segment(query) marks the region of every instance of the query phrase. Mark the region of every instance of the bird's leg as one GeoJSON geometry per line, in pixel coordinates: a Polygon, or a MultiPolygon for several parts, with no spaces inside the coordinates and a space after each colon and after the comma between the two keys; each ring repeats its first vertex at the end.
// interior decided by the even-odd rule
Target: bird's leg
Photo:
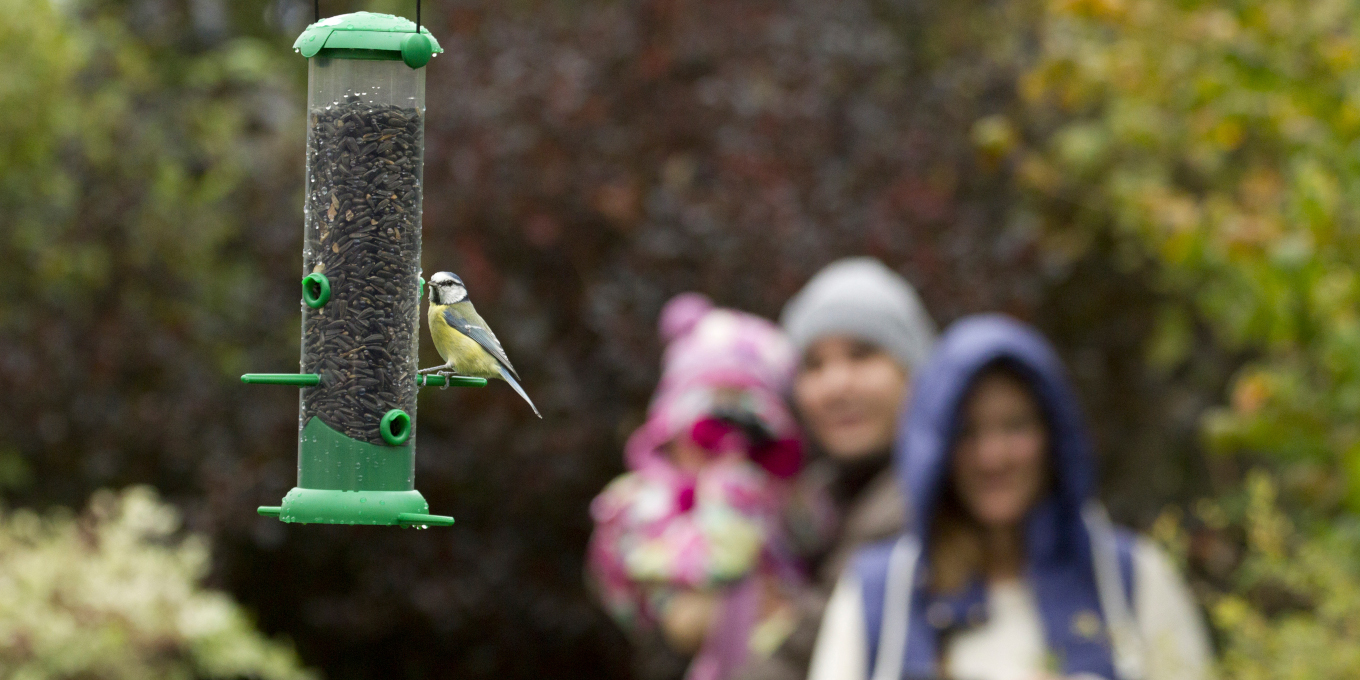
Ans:
{"type": "Polygon", "coordinates": [[[445,378],[444,384],[440,386],[440,390],[448,388],[450,384],[449,377],[459,375],[458,371],[452,367],[452,363],[447,363],[443,365],[418,370],[418,375],[423,375],[434,374],[439,376],[445,378]]]}
{"type": "Polygon", "coordinates": [[[439,371],[438,375],[445,378],[445,382],[439,389],[447,389],[452,382],[448,379],[452,376],[460,375],[456,370],[450,369],[448,370],[439,371]]]}

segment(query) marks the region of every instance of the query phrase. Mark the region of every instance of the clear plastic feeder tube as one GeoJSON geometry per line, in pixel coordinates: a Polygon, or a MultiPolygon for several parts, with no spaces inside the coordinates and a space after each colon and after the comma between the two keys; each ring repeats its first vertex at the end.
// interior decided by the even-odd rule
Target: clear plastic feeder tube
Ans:
{"type": "Polygon", "coordinates": [[[314,418],[350,439],[377,445],[413,445],[416,408],[423,150],[424,70],[411,68],[400,61],[317,57],[309,59],[309,85],[305,219],[302,372],[320,375],[320,385],[301,390],[301,430],[314,418]],[[328,288],[328,299],[317,305],[318,289],[328,288]]]}

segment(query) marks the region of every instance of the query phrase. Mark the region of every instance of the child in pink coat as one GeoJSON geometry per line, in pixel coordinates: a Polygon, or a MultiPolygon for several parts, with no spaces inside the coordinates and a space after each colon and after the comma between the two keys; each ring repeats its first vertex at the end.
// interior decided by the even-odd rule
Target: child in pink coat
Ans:
{"type": "Polygon", "coordinates": [[[596,529],[589,548],[588,563],[592,584],[613,617],[629,632],[660,628],[671,645],[684,653],[698,650],[686,676],[690,680],[723,680],[752,654],[768,653],[782,641],[794,622],[784,596],[801,578],[788,543],[785,518],[792,486],[788,481],[801,467],[800,432],[783,399],[794,369],[795,352],[776,325],[752,315],[715,307],[703,296],[690,293],[673,298],[661,312],[661,337],[667,341],[661,380],[649,408],[647,421],[630,437],[624,450],[629,471],[612,481],[590,506],[596,529]]]}

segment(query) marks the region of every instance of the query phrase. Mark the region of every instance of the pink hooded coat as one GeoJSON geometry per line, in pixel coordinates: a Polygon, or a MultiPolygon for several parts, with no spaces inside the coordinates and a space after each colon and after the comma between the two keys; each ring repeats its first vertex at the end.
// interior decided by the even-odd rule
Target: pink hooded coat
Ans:
{"type": "MultiPolygon", "coordinates": [[[[610,613],[627,629],[653,626],[671,593],[692,589],[725,589],[725,610],[716,626],[726,638],[755,624],[750,574],[765,572],[796,580],[797,572],[784,546],[781,510],[787,486],[782,480],[797,471],[800,463],[799,429],[784,400],[795,367],[796,353],[777,326],[759,317],[715,307],[703,296],[687,292],[669,301],[660,318],[661,337],[667,342],[660,381],[649,408],[647,421],[628,438],[624,458],[630,471],[613,480],[590,505],[596,527],[587,556],[593,584],[610,613]],[[671,461],[666,446],[684,434],[713,451],[744,451],[746,455],[717,455],[696,472],[685,472],[671,461]]],[[[745,638],[738,633],[739,644],[724,650],[707,643],[691,668],[690,678],[720,678],[744,656],[745,638]]]]}

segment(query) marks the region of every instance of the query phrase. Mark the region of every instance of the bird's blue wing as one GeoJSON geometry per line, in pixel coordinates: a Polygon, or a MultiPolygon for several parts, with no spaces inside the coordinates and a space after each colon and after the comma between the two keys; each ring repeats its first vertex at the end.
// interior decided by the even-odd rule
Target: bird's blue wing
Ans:
{"type": "Polygon", "coordinates": [[[459,303],[467,306],[464,317],[454,313],[451,308],[443,310],[443,317],[446,323],[451,327],[475,341],[500,362],[514,377],[518,378],[518,374],[513,367],[499,341],[475,310],[469,302],[459,303]]]}

